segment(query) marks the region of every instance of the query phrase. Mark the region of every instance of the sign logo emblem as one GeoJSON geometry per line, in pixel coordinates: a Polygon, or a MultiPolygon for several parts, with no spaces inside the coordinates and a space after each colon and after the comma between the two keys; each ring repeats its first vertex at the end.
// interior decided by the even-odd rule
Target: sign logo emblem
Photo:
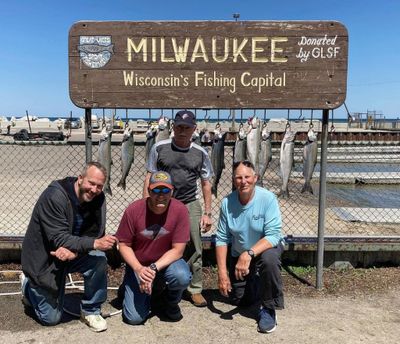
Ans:
{"type": "Polygon", "coordinates": [[[111,36],[80,36],[80,43],[78,46],[78,50],[80,54],[80,58],[87,67],[95,69],[104,67],[110,60],[114,53],[113,49],[115,45],[111,43],[111,36]]]}

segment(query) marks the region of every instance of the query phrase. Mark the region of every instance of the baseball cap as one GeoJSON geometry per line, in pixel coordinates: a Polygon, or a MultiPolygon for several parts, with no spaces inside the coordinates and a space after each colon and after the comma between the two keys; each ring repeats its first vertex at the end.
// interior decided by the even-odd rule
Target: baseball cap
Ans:
{"type": "Polygon", "coordinates": [[[182,110],[178,112],[177,112],[175,116],[174,123],[175,126],[182,125],[186,125],[191,127],[195,127],[196,125],[196,118],[193,112],[192,112],[188,110],[182,110]]]}
{"type": "Polygon", "coordinates": [[[153,172],[150,178],[149,185],[149,189],[152,190],[157,187],[162,186],[172,189],[173,189],[172,180],[170,174],[166,172],[162,171],[155,171],[157,172],[153,172]]]}

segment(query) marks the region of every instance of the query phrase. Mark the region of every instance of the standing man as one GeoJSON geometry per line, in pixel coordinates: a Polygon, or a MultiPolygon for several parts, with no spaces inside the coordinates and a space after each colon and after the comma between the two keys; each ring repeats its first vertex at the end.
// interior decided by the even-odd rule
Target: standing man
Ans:
{"type": "Polygon", "coordinates": [[[175,117],[173,130],[174,134],[173,138],[161,141],[155,144],[151,150],[147,164],[147,174],[145,180],[143,193],[144,197],[148,197],[148,192],[149,180],[153,172],[160,170],[168,172],[172,177],[174,188],[173,197],[185,204],[189,212],[190,220],[190,236],[191,240],[185,252],[185,256],[193,274],[191,283],[188,288],[193,304],[198,307],[203,307],[207,305],[207,302],[202,295],[202,246],[200,230],[209,231],[212,223],[211,204],[211,184],[209,180],[213,175],[210,159],[206,151],[200,146],[192,142],[192,136],[196,128],[196,121],[195,116],[191,111],[183,110],[178,112],[175,117]],[[205,208],[203,214],[199,199],[198,179],[200,179],[205,208]]]}
{"type": "Polygon", "coordinates": [[[79,177],[68,177],[62,180],[53,181],[41,195],[34,208],[30,222],[23,241],[21,258],[23,274],[21,279],[24,305],[28,307],[32,307],[39,321],[44,325],[55,325],[60,322],[63,311],[63,306],[65,291],[65,276],[71,272],[79,272],[83,274],[84,280],[84,294],[81,303],[81,321],[88,325],[95,332],[107,330],[107,324],[100,314],[101,304],[105,302],[107,294],[107,260],[104,252],[118,243],[116,237],[109,235],[104,235],[105,229],[105,198],[102,191],[106,178],[106,169],[96,161],[87,164],[79,177]]]}
{"type": "Polygon", "coordinates": [[[126,210],[123,216],[116,235],[120,242],[120,252],[126,263],[126,271],[123,284],[124,288],[123,317],[126,322],[133,325],[141,324],[146,320],[150,313],[151,304],[157,296],[163,296],[165,303],[165,314],[171,321],[179,321],[182,317],[179,305],[183,292],[190,283],[191,277],[189,266],[182,258],[186,244],[189,240],[189,214],[184,204],[175,199],[171,199],[173,190],[171,176],[167,173],[160,170],[151,174],[148,191],[149,197],[133,202],[126,210]]]}
{"type": "Polygon", "coordinates": [[[257,177],[253,164],[248,161],[238,161],[233,166],[233,180],[236,190],[223,199],[217,231],[216,244],[216,253],[218,268],[218,283],[221,294],[230,298],[233,304],[240,306],[250,305],[257,301],[261,301],[258,323],[258,332],[269,333],[275,330],[277,322],[275,309],[284,309],[284,300],[282,286],[280,258],[284,248],[281,233],[281,217],[277,199],[273,193],[256,185],[257,177]],[[228,247],[231,243],[230,257],[228,258],[228,247]],[[227,257],[230,262],[227,268],[227,257]]]}

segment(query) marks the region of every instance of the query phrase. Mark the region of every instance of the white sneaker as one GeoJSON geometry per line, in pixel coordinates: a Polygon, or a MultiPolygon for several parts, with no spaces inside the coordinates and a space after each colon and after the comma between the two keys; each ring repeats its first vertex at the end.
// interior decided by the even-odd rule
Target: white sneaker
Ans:
{"type": "Polygon", "coordinates": [[[21,288],[21,294],[24,295],[24,291],[23,289],[25,284],[25,280],[26,278],[25,274],[21,271],[20,275],[19,276],[19,280],[21,288]]]}
{"type": "Polygon", "coordinates": [[[92,330],[95,332],[99,332],[107,330],[107,323],[106,321],[101,315],[97,314],[93,314],[85,315],[81,313],[81,315],[80,320],[84,323],[92,330]]]}
{"type": "Polygon", "coordinates": [[[25,296],[24,292],[24,288],[27,282],[27,277],[23,274],[25,273],[21,272],[19,279],[21,286],[22,302],[25,307],[32,307],[32,305],[27,297],[25,296]]]}

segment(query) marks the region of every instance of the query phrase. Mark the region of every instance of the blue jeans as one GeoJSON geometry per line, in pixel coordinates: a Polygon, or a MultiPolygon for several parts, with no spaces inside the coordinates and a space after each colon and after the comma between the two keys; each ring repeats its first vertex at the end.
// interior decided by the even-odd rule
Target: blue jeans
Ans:
{"type": "Polygon", "coordinates": [[[107,260],[104,252],[93,250],[87,254],[80,256],[74,260],[70,261],[67,265],[62,283],[57,298],[47,290],[39,287],[36,288],[30,287],[29,278],[23,286],[23,294],[31,304],[40,322],[44,325],[55,325],[59,323],[63,312],[63,308],[65,291],[65,278],[67,273],[78,272],[83,273],[84,283],[84,292],[81,304],[81,313],[86,315],[91,314],[100,314],[101,304],[105,302],[107,297],[107,260]]]}
{"type": "MultiPolygon", "coordinates": [[[[124,290],[123,313],[123,317],[126,322],[133,325],[137,325],[142,323],[146,320],[150,313],[151,307],[151,295],[141,292],[139,288],[139,282],[132,268],[127,265],[124,280],[124,290]]],[[[171,264],[166,268],[158,272],[153,284],[153,289],[152,294],[157,293],[158,289],[166,288],[166,301],[167,305],[177,305],[181,300],[183,292],[188,286],[191,280],[191,275],[188,264],[183,259],[179,259],[171,264]]]]}

